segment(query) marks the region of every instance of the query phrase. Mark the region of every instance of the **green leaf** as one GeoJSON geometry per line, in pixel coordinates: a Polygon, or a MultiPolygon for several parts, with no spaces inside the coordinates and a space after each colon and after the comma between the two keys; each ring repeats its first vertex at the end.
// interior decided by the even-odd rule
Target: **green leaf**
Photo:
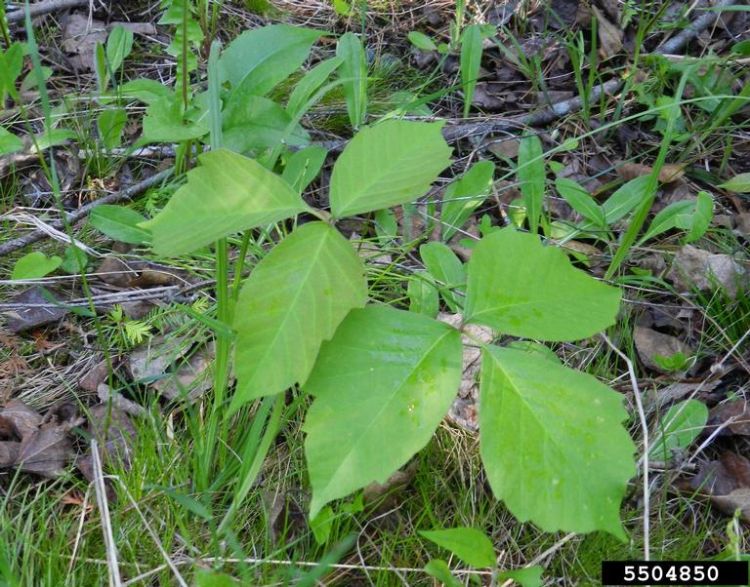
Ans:
{"type": "Polygon", "coordinates": [[[195,122],[186,120],[183,114],[181,101],[174,97],[166,98],[166,97],[154,101],[148,106],[143,121],[143,140],[150,142],[180,142],[200,138],[208,133],[208,126],[204,121],[195,122]]]}
{"type": "Polygon", "coordinates": [[[110,69],[113,74],[117,73],[125,59],[129,56],[132,50],[134,38],[133,32],[119,25],[112,30],[107,39],[106,52],[106,58],[110,69]]]}
{"type": "Polygon", "coordinates": [[[678,218],[685,215],[690,215],[695,206],[693,201],[683,200],[672,203],[655,215],[648,229],[638,242],[639,245],[648,240],[675,228],[678,226],[678,218]]]}
{"type": "Polygon", "coordinates": [[[464,584],[453,576],[447,563],[441,559],[432,559],[425,565],[424,569],[426,573],[435,578],[442,583],[444,587],[463,587],[464,584]]]}
{"type": "Polygon", "coordinates": [[[58,256],[47,257],[44,253],[38,251],[34,251],[22,257],[15,263],[11,276],[11,280],[20,280],[41,278],[51,273],[62,264],[62,259],[58,256]]]}
{"type": "Polygon", "coordinates": [[[292,154],[289,158],[283,170],[282,177],[291,186],[300,193],[304,191],[319,173],[325,161],[328,152],[325,148],[315,145],[300,150],[292,154]]]}
{"type": "Polygon", "coordinates": [[[475,24],[467,26],[462,35],[460,58],[460,73],[464,97],[463,117],[468,118],[471,107],[473,96],[478,79],[482,55],[482,35],[480,26],[475,24]]]}
{"type": "Polygon", "coordinates": [[[236,587],[237,583],[230,575],[211,570],[201,569],[196,573],[195,580],[195,587],[236,587]]]}
{"type": "Polygon", "coordinates": [[[121,135],[127,121],[127,114],[125,108],[107,108],[101,112],[97,118],[97,126],[100,138],[106,149],[113,149],[120,146],[121,142],[121,135]]]}
{"type": "Polygon", "coordinates": [[[333,510],[330,506],[325,506],[314,519],[310,520],[310,527],[313,533],[316,543],[320,545],[325,545],[329,539],[335,517],[333,510]]]}
{"type": "Polygon", "coordinates": [[[219,64],[225,78],[236,88],[242,86],[244,94],[265,95],[300,67],[308,57],[312,45],[324,34],[320,31],[282,24],[276,24],[246,31],[233,40],[223,52],[219,64]]]}
{"type": "Polygon", "coordinates": [[[309,143],[309,135],[299,124],[292,124],[291,116],[280,106],[268,98],[244,94],[240,89],[232,93],[223,114],[223,147],[241,153],[257,149],[271,148],[283,142],[293,146],[300,146],[309,143]]]}
{"type": "Polygon", "coordinates": [[[302,114],[305,106],[322,85],[341,64],[344,61],[339,57],[333,57],[319,63],[307,73],[302,78],[295,86],[290,95],[288,100],[286,109],[290,117],[293,118],[302,114]]]}
{"type": "Polygon", "coordinates": [[[305,449],[313,493],[310,516],[314,518],[318,511],[330,501],[344,496],[375,481],[382,483],[429,442],[455,396],[461,379],[462,351],[459,331],[421,315],[381,306],[371,306],[352,311],[342,323],[331,341],[324,344],[314,369],[303,388],[315,398],[308,412],[304,426],[306,434],[305,449]]]}
{"type": "Polygon", "coordinates": [[[750,193],[750,173],[743,173],[735,176],[729,180],[717,186],[718,187],[736,193],[750,193]]]}
{"type": "Polygon", "coordinates": [[[451,150],[440,133],[442,124],[406,121],[390,119],[371,127],[365,127],[354,136],[336,162],[332,173],[330,191],[331,210],[334,217],[340,218],[377,210],[413,201],[424,194],[441,171],[449,165],[451,150]]]}
{"type": "Polygon", "coordinates": [[[425,51],[437,51],[437,46],[431,38],[425,34],[418,31],[410,31],[407,36],[408,40],[418,49],[425,51]]]}
{"type": "Polygon", "coordinates": [[[420,247],[420,255],[428,271],[442,286],[441,295],[453,313],[460,312],[463,306],[463,296],[457,295],[453,290],[461,292],[465,290],[466,275],[463,264],[448,246],[439,242],[430,242],[420,247]]]}
{"type": "Polygon", "coordinates": [[[105,46],[100,42],[96,42],[94,50],[94,67],[100,94],[104,93],[109,83],[109,75],[107,67],[107,63],[105,46]]]}
{"type": "Polygon", "coordinates": [[[237,332],[235,362],[238,384],[231,406],[231,411],[256,398],[281,392],[295,384],[305,381],[313,366],[322,342],[332,337],[337,327],[352,308],[364,306],[368,297],[362,262],[348,241],[334,228],[322,222],[311,222],[297,229],[261,260],[243,286],[237,303],[234,327],[237,332]]]}
{"type": "Polygon", "coordinates": [[[63,145],[69,140],[75,138],[76,134],[72,130],[61,128],[52,128],[36,137],[36,148],[32,147],[32,152],[41,151],[45,150],[51,147],[63,145]]]}
{"type": "Polygon", "coordinates": [[[545,166],[543,158],[543,149],[541,141],[537,135],[529,135],[522,139],[519,146],[517,176],[520,188],[525,204],[530,232],[536,233],[541,219],[545,187],[545,166]]]}
{"type": "Polygon", "coordinates": [[[704,191],[700,191],[697,196],[694,206],[694,210],[691,216],[688,233],[683,240],[688,243],[696,241],[704,235],[710,226],[713,216],[713,199],[710,193],[704,191]]]}
{"type": "Polygon", "coordinates": [[[365,52],[359,37],[353,33],[347,32],[340,38],[337,45],[336,54],[342,61],[339,71],[339,75],[341,80],[345,99],[347,104],[347,110],[352,128],[357,129],[365,122],[367,111],[367,104],[368,70],[365,52]]]}
{"type": "Polygon", "coordinates": [[[672,458],[672,449],[687,449],[703,430],[708,420],[708,408],[702,402],[695,400],[687,400],[673,405],[660,420],[657,430],[657,434],[649,452],[650,458],[667,461],[672,458]]]}
{"type": "Polygon", "coordinates": [[[467,564],[479,568],[496,566],[496,556],[493,544],[484,532],[474,528],[466,527],[453,528],[428,531],[419,531],[420,535],[440,546],[450,551],[467,564]]]}
{"type": "Polygon", "coordinates": [[[506,228],[485,236],[475,248],[468,264],[468,282],[465,315],[467,321],[486,325],[501,333],[549,341],[570,341],[588,337],[606,328],[614,322],[619,306],[621,291],[602,283],[573,267],[563,251],[553,246],[543,246],[537,236],[506,228]]]}
{"type": "Polygon", "coordinates": [[[143,78],[139,78],[127,82],[118,87],[118,94],[125,99],[134,99],[150,105],[162,99],[166,99],[168,103],[174,102],[174,91],[168,87],[154,80],[143,78]]]}
{"type": "Polygon", "coordinates": [[[14,134],[8,131],[4,128],[0,126],[0,155],[9,154],[21,150],[23,147],[23,143],[21,139],[14,134]]]}
{"type": "Polygon", "coordinates": [[[152,239],[150,233],[139,225],[146,222],[146,218],[134,210],[123,206],[109,205],[99,205],[91,213],[89,219],[91,225],[112,239],[126,243],[135,244],[147,243],[152,239]]]}
{"type": "Polygon", "coordinates": [[[485,199],[490,190],[494,174],[495,166],[492,161],[480,161],[475,164],[458,179],[453,182],[446,188],[441,211],[442,239],[446,241],[452,237],[455,232],[463,226],[466,221],[485,199]]]}
{"type": "Polygon", "coordinates": [[[436,317],[439,311],[439,295],[438,290],[430,281],[427,272],[421,271],[415,271],[408,282],[407,289],[407,295],[410,301],[409,308],[410,312],[421,314],[432,318],[436,317]]]}
{"type": "Polygon", "coordinates": [[[4,103],[6,94],[11,96],[14,100],[19,101],[19,96],[16,87],[16,82],[21,73],[23,68],[24,44],[20,42],[13,42],[4,52],[0,49],[0,103],[4,103]]]}
{"type": "Polygon", "coordinates": [[[650,176],[646,175],[632,179],[624,184],[617,190],[603,203],[601,207],[604,212],[607,225],[611,225],[625,216],[648,197],[649,182],[650,176]]]}
{"type": "Polygon", "coordinates": [[[521,522],[532,521],[545,531],[588,532],[602,529],[621,539],[625,538],[619,515],[620,502],[625,493],[628,480],[636,473],[633,458],[635,447],[622,423],[629,416],[622,405],[622,397],[591,376],[553,363],[534,354],[495,347],[484,347],[482,357],[479,418],[481,434],[480,451],[490,484],[494,493],[521,522]]]}
{"type": "Polygon", "coordinates": [[[152,233],[154,250],[160,255],[170,256],[188,253],[233,233],[255,227],[267,225],[295,215],[306,210],[307,206],[296,192],[280,177],[262,166],[258,162],[227,150],[221,149],[199,155],[200,166],[187,172],[187,182],[171,198],[163,210],[156,217],[141,225],[152,233]]]}
{"type": "Polygon", "coordinates": [[[69,274],[77,274],[86,269],[89,261],[86,253],[77,247],[71,245],[65,248],[62,262],[60,268],[65,272],[69,274]]]}
{"type": "Polygon", "coordinates": [[[542,587],[543,583],[541,578],[543,571],[542,567],[538,565],[527,567],[503,572],[499,574],[499,580],[504,581],[511,579],[523,587],[542,587]]]}
{"type": "Polygon", "coordinates": [[[604,212],[587,191],[576,182],[570,179],[562,177],[558,177],[555,181],[555,187],[558,192],[576,212],[580,214],[585,218],[599,227],[606,227],[606,220],[604,212]]]}

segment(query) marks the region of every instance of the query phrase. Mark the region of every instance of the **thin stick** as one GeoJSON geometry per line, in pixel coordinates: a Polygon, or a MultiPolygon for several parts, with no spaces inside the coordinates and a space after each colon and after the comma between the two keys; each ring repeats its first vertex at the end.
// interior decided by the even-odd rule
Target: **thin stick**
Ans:
{"type": "Polygon", "coordinates": [[[730,6],[735,4],[735,0],[720,0],[712,9],[694,21],[687,27],[678,34],[661,44],[655,51],[660,54],[671,54],[685,46],[689,42],[698,36],[701,32],[709,27],[718,19],[721,14],[721,8],[730,6]]]}
{"type": "Polygon", "coordinates": [[[94,479],[94,483],[97,505],[100,513],[104,540],[107,558],[107,565],[109,572],[109,582],[111,587],[122,587],[122,582],[119,571],[117,550],[112,529],[111,520],[109,511],[102,465],[99,453],[97,440],[95,438],[91,440],[91,450],[93,465],[94,479]]]}
{"type": "MultiPolygon", "coordinates": [[[[67,215],[67,221],[72,224],[86,216],[96,207],[103,204],[110,204],[131,199],[171,176],[174,171],[171,167],[154,175],[123,190],[108,195],[83,206],[67,215]]],[[[0,245],[0,256],[8,254],[40,240],[48,235],[45,231],[35,230],[21,237],[10,240],[0,245]]],[[[61,219],[48,224],[57,230],[64,225],[61,219]]]]}
{"type": "MultiPolygon", "coordinates": [[[[36,3],[29,5],[29,11],[32,18],[45,14],[53,12],[81,6],[89,5],[90,0],[47,0],[49,1],[36,3]]],[[[24,12],[21,8],[7,14],[6,19],[9,24],[19,22],[24,19],[24,12]]]]}
{"type": "Polygon", "coordinates": [[[650,500],[649,477],[649,437],[647,420],[637,379],[632,361],[617,347],[613,343],[604,333],[599,334],[603,339],[618,356],[625,361],[631,383],[642,430],[643,442],[643,491],[644,495],[643,499],[644,509],[643,520],[644,542],[644,561],[650,561],[650,500]]]}

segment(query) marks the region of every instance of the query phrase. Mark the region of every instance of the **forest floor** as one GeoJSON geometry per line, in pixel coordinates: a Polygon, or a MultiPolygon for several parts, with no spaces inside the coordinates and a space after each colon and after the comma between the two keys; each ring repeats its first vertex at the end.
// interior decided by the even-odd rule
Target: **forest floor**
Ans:
{"type": "MultiPolygon", "coordinates": [[[[602,560],[742,558],[750,552],[750,410],[750,27],[750,11],[744,2],[613,0],[492,1],[396,0],[183,0],[62,3],[42,0],[50,9],[26,22],[10,3],[0,41],[0,585],[440,585],[511,585],[502,571],[540,566],[542,579],[519,576],[520,585],[598,585],[602,560]],[[525,137],[538,137],[543,152],[541,228],[548,244],[561,247],[578,268],[623,290],[622,306],[606,336],[548,345],[562,362],[597,378],[623,395],[639,470],[628,486],[621,513],[627,541],[606,533],[545,532],[530,522],[521,523],[492,492],[480,456],[475,383],[470,379],[429,444],[384,485],[368,487],[326,509],[327,518],[308,521],[310,494],[302,425],[307,399],[295,389],[287,392],[280,428],[261,451],[254,482],[233,514],[230,532],[220,523],[243,466],[206,472],[202,439],[212,397],[217,292],[214,256],[208,248],[181,257],[157,258],[133,222],[159,213],[209,142],[190,112],[206,97],[211,40],[227,46],[243,32],[278,22],[322,32],[300,69],[270,89],[262,111],[244,129],[245,151],[256,157],[277,147],[290,118],[284,110],[307,71],[336,55],[338,37],[353,31],[364,45],[366,123],[386,117],[446,121],[442,133],[453,151],[451,164],[424,197],[386,213],[362,214],[339,224],[366,263],[370,299],[421,313],[452,312],[451,298],[422,283],[430,271],[419,247],[438,240],[467,262],[475,240],[504,225],[527,230],[530,222],[523,176],[525,137]],[[419,535],[420,530],[455,527],[479,528],[491,538],[497,557],[496,569],[476,568],[419,535]],[[629,198],[625,185],[640,177],[654,179],[653,201],[629,198]],[[445,558],[453,576],[444,579],[424,565],[445,558]],[[446,217],[450,201],[465,201],[464,213],[446,217]],[[177,110],[156,112],[171,95],[177,110]],[[204,489],[195,479],[210,476],[204,489]]],[[[353,137],[350,95],[334,83],[301,118],[298,147],[312,144],[330,151],[303,194],[306,201],[324,209],[334,155],[353,137]]],[[[236,415],[221,441],[229,455],[241,451],[248,435],[261,434],[261,401],[236,415]]],[[[252,238],[245,258],[240,236],[229,237],[229,256],[247,276],[285,230],[283,221],[275,234],[252,238]]]]}

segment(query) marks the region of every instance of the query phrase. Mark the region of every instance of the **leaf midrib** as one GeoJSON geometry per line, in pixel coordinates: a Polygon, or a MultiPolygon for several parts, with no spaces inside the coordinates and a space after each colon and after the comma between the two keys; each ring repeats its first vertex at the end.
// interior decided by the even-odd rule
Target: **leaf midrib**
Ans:
{"type": "Polygon", "coordinates": [[[354,448],[358,446],[362,438],[368,434],[380,417],[390,406],[393,401],[406,384],[408,380],[413,374],[419,370],[422,365],[431,354],[442,342],[445,338],[451,335],[456,330],[449,326],[445,332],[439,336],[412,368],[408,372],[394,389],[387,401],[382,403],[381,407],[377,414],[373,417],[354,443],[352,448],[341,461],[339,465],[329,477],[331,481],[326,485],[324,493],[327,494],[329,489],[337,477],[342,467],[351,457],[354,452],[354,448]]]}

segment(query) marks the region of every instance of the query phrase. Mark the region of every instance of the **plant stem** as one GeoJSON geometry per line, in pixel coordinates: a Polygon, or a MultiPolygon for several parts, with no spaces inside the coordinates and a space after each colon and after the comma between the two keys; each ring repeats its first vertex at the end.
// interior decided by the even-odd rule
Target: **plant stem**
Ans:
{"type": "MultiPolygon", "coordinates": [[[[216,336],[216,351],[214,369],[214,396],[207,420],[205,438],[201,441],[202,449],[199,455],[200,466],[198,472],[200,489],[206,489],[209,485],[209,480],[215,465],[217,438],[220,419],[219,414],[223,405],[228,386],[229,368],[232,341],[230,337],[220,335],[216,336]]],[[[222,141],[220,107],[220,87],[218,75],[218,60],[220,45],[219,41],[214,41],[211,46],[208,65],[209,83],[209,103],[210,141],[212,150],[220,148],[222,141]]],[[[216,262],[216,282],[217,320],[228,327],[230,326],[232,309],[228,286],[229,270],[229,257],[227,239],[223,238],[217,241],[215,250],[216,262]]]]}

